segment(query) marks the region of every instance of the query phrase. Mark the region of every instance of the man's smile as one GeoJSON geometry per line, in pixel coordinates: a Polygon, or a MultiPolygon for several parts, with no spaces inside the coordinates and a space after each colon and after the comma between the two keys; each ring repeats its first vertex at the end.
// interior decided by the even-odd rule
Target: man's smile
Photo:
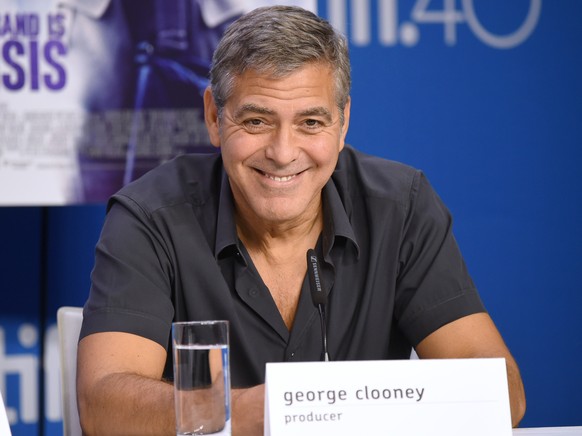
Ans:
{"type": "Polygon", "coordinates": [[[268,179],[271,180],[278,182],[285,182],[289,181],[293,179],[302,173],[302,172],[286,175],[277,175],[273,174],[257,169],[255,170],[268,179]]]}

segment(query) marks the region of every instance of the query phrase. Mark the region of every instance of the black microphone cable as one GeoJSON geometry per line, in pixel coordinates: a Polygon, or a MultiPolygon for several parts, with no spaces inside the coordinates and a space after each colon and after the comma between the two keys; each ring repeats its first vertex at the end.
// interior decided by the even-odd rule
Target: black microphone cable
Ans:
{"type": "Polygon", "coordinates": [[[322,339],[323,361],[329,361],[329,355],[327,349],[326,317],[325,307],[327,302],[327,296],[322,286],[319,265],[317,255],[313,249],[309,249],[307,252],[307,265],[311,295],[313,303],[318,309],[320,318],[322,334],[322,339]]]}

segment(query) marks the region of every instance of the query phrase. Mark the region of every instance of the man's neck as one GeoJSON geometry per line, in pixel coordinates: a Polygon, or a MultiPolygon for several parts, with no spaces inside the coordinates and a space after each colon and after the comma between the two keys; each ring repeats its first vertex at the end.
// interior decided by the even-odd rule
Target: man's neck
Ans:
{"type": "Polygon", "coordinates": [[[267,223],[246,219],[238,214],[236,215],[237,234],[251,255],[255,255],[259,254],[269,259],[275,260],[278,259],[283,260],[288,259],[291,254],[304,257],[306,250],[315,246],[323,228],[323,214],[320,208],[314,216],[297,222],[273,223],[267,223]]]}
{"type": "Polygon", "coordinates": [[[287,328],[291,330],[293,325],[301,291],[302,284],[307,271],[306,256],[307,250],[315,247],[323,226],[323,214],[321,208],[313,218],[294,225],[274,226],[265,226],[255,222],[247,220],[237,219],[237,233],[247,250],[255,267],[271,295],[287,328]]]}

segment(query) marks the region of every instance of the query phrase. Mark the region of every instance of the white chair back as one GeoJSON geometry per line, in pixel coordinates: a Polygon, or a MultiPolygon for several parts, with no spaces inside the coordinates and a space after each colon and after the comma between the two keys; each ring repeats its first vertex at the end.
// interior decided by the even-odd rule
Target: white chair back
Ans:
{"type": "Polygon", "coordinates": [[[57,312],[57,321],[59,337],[60,358],[61,370],[61,398],[63,414],[63,432],[64,436],[82,436],[77,406],[76,386],[77,348],[83,317],[82,307],[60,307],[57,312]]]}
{"type": "Polygon", "coordinates": [[[2,392],[0,392],[0,435],[4,435],[11,436],[11,430],[9,424],[8,418],[4,404],[2,394],[2,392]]]}

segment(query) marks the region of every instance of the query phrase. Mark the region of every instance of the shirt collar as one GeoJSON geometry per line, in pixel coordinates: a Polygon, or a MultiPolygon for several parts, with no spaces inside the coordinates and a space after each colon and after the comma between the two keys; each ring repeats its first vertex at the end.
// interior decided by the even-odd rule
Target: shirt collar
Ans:
{"type": "Polygon", "coordinates": [[[223,169],[222,174],[217,222],[215,245],[215,250],[214,254],[216,259],[226,256],[234,251],[238,251],[238,237],[236,231],[236,227],[234,219],[235,212],[234,201],[228,177],[223,169]]]}
{"type": "Polygon", "coordinates": [[[324,214],[323,245],[323,249],[324,259],[330,263],[330,254],[333,247],[339,237],[351,241],[356,251],[356,256],[359,258],[360,249],[353,229],[334,181],[331,178],[324,187],[322,197],[324,214]]]}

